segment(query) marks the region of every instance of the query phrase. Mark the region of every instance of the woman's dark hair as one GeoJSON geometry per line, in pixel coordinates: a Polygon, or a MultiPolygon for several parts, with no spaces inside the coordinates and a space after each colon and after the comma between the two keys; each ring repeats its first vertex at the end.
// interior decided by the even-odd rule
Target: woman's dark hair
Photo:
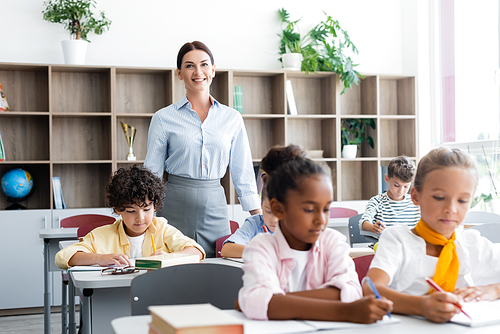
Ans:
{"type": "Polygon", "coordinates": [[[326,175],[324,169],[311,160],[305,157],[306,153],[300,146],[294,145],[289,145],[285,147],[275,147],[271,149],[261,161],[261,168],[270,176],[265,185],[269,200],[276,198],[279,202],[284,203],[288,190],[295,190],[299,188],[302,178],[313,175],[320,174],[326,175]]]}
{"type": "Polygon", "coordinates": [[[110,184],[106,185],[107,199],[107,206],[112,208],[116,212],[125,210],[128,205],[137,205],[145,208],[147,199],[152,202],[155,210],[161,209],[165,198],[164,185],[161,179],[144,166],[135,165],[129,168],[121,168],[116,171],[112,177],[110,184]]]}
{"type": "Polygon", "coordinates": [[[201,50],[205,52],[209,55],[212,65],[214,65],[214,58],[209,48],[203,43],[199,41],[192,41],[194,42],[189,42],[184,44],[180,49],[178,53],[177,60],[177,69],[181,69],[182,64],[182,60],[185,54],[191,51],[196,50],[201,50]]]}

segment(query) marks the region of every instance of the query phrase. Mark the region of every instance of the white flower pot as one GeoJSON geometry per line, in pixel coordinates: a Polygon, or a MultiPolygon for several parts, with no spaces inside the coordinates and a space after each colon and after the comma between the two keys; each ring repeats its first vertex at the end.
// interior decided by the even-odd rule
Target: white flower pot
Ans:
{"type": "Polygon", "coordinates": [[[341,153],[342,158],[351,159],[352,159],[356,158],[357,152],[357,145],[344,145],[343,149],[342,150],[342,155],[341,153]]]}
{"type": "Polygon", "coordinates": [[[88,42],[81,40],[65,40],[61,41],[65,62],[65,64],[80,65],[85,64],[85,58],[88,42]]]}
{"type": "Polygon", "coordinates": [[[284,69],[289,70],[299,71],[301,70],[302,56],[300,53],[285,53],[287,54],[282,54],[282,58],[283,66],[284,69]]]}
{"type": "Polygon", "coordinates": [[[500,199],[493,199],[488,203],[490,204],[491,212],[495,213],[500,214],[500,199]]]}

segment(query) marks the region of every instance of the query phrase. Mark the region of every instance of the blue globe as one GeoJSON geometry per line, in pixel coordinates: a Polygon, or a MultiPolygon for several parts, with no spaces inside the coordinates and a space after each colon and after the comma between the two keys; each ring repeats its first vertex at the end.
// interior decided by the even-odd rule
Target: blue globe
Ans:
{"type": "Polygon", "coordinates": [[[21,199],[29,195],[33,188],[33,181],[32,177],[30,173],[20,168],[16,168],[8,171],[4,174],[1,180],[1,184],[3,193],[7,196],[13,199],[21,199]]]}

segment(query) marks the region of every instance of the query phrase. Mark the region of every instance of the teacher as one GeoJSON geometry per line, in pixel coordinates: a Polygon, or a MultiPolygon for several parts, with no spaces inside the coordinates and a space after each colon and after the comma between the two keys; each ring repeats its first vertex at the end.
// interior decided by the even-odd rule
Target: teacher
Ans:
{"type": "Polygon", "coordinates": [[[210,94],[210,86],[215,75],[215,68],[213,55],[207,46],[200,41],[183,44],[177,56],[177,77],[184,82],[186,94],[180,101],[156,112],[152,118],[148,134],[147,153],[144,165],[162,178],[164,170],[168,173],[165,203],[157,215],[166,217],[170,223],[186,235],[194,239],[205,249],[207,257],[215,257],[215,243],[217,239],[230,233],[226,197],[219,180],[225,175],[228,166],[243,209],[253,214],[260,214],[260,200],[257,191],[249,144],[243,120],[239,112],[216,101],[210,94]]]}

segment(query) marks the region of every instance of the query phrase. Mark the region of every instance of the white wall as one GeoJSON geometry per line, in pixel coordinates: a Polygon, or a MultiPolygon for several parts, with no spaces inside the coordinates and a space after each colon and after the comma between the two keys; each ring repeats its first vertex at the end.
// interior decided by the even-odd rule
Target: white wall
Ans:
{"type": "MultiPolygon", "coordinates": [[[[177,51],[184,42],[200,39],[212,49],[218,68],[271,70],[280,68],[277,54],[279,43],[280,21],[276,11],[283,6],[290,12],[292,20],[302,17],[299,27],[304,34],[320,20],[324,18],[323,10],[339,21],[342,27],[347,30],[360,51],[359,55],[353,57],[360,71],[367,73],[402,74],[409,75],[417,74],[416,63],[416,10],[417,0],[332,0],[298,1],[258,0],[253,1],[221,0],[204,1],[198,0],[144,0],[140,1],[124,0],[98,0],[97,8],[104,11],[112,21],[111,30],[100,36],[91,33],[86,63],[92,65],[149,66],[174,67],[177,51]]],[[[69,36],[60,24],[49,23],[42,19],[43,2],[39,0],[0,0],[0,47],[0,62],[63,64],[63,58],[60,42],[69,36]]]]}

